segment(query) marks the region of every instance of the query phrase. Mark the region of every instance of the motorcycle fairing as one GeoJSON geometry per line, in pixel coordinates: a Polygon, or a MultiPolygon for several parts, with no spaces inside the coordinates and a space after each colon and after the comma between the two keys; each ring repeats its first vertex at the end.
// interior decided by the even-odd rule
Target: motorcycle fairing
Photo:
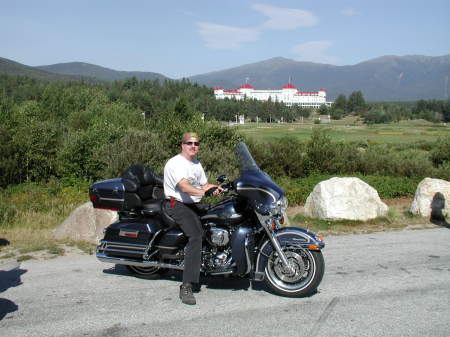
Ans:
{"type": "Polygon", "coordinates": [[[223,225],[227,226],[234,225],[241,223],[244,219],[244,211],[240,205],[238,200],[234,197],[228,197],[216,204],[211,206],[204,215],[201,216],[202,223],[207,223],[205,222],[211,221],[219,225],[223,225]]]}
{"type": "Polygon", "coordinates": [[[253,258],[252,258],[254,247],[254,238],[252,234],[253,230],[251,226],[245,225],[241,225],[239,229],[234,232],[231,239],[232,255],[233,260],[236,266],[235,274],[242,276],[250,272],[251,267],[253,263],[253,258]]]}
{"type": "MultiPolygon", "coordinates": [[[[317,238],[313,233],[305,229],[298,227],[285,227],[276,231],[275,235],[281,246],[296,246],[300,248],[309,250],[312,244],[313,245],[317,246],[319,250],[325,247],[325,243],[317,238]]],[[[254,279],[258,281],[264,280],[264,269],[267,264],[267,260],[272,253],[274,249],[269,239],[266,239],[259,249],[256,262],[255,269],[254,279]]]]}
{"type": "Polygon", "coordinates": [[[251,170],[243,171],[240,177],[235,182],[235,189],[238,194],[248,199],[252,204],[261,203],[266,206],[268,206],[276,202],[284,195],[284,191],[275,183],[271,179],[267,174],[259,169],[253,169],[251,170]]]}

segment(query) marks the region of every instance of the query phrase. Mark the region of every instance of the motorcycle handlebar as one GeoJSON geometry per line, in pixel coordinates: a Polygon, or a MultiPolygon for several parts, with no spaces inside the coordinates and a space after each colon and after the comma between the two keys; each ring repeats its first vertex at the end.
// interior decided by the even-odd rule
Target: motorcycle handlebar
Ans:
{"type": "Polygon", "coordinates": [[[205,191],[204,195],[207,196],[212,196],[215,191],[217,190],[217,187],[213,187],[205,191]]]}
{"type": "MultiPolygon", "coordinates": [[[[232,189],[233,183],[234,182],[230,182],[219,186],[222,188],[222,189],[219,194],[220,195],[226,194],[227,193],[232,189]]],[[[212,196],[213,194],[217,189],[217,187],[213,187],[205,191],[205,196],[212,196]]]]}

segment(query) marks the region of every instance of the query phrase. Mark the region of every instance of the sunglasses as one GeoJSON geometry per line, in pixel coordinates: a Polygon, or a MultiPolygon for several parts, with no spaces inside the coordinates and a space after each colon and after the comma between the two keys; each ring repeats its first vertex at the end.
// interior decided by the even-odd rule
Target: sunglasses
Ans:
{"type": "Polygon", "coordinates": [[[200,144],[200,142],[194,142],[188,141],[190,142],[184,142],[182,143],[189,146],[196,145],[194,146],[199,146],[200,144]]]}

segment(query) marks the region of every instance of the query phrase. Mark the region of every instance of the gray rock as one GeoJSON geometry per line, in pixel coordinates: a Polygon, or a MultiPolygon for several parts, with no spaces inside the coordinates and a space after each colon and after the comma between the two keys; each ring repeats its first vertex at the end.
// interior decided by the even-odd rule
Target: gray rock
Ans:
{"type": "Polygon", "coordinates": [[[91,202],[88,202],[75,209],[63,223],[52,232],[53,237],[60,239],[66,238],[78,241],[86,241],[96,243],[103,235],[103,229],[110,224],[118,220],[118,214],[114,211],[98,209],[94,209],[91,202]]]}
{"type": "Polygon", "coordinates": [[[424,178],[419,184],[416,190],[415,195],[410,207],[410,213],[424,217],[429,217],[432,215],[450,218],[450,207],[449,203],[450,197],[450,182],[440,179],[424,178]]]}
{"type": "Polygon", "coordinates": [[[317,184],[307,199],[304,210],[305,215],[310,217],[328,220],[359,220],[364,221],[378,217],[387,215],[388,210],[388,206],[381,201],[377,191],[372,187],[358,178],[349,177],[347,178],[339,178],[335,177],[317,184]]]}

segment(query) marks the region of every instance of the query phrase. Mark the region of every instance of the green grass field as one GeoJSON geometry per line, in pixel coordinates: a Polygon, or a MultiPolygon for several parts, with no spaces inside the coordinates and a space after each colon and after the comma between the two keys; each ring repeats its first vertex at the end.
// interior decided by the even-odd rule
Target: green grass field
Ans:
{"type": "Polygon", "coordinates": [[[309,120],[304,123],[287,123],[281,124],[257,123],[247,123],[243,125],[236,126],[240,133],[256,140],[269,141],[271,139],[292,136],[304,140],[308,140],[312,132],[313,128],[317,127],[329,130],[330,137],[335,141],[343,141],[356,142],[365,141],[373,143],[408,143],[420,141],[434,141],[437,137],[450,136],[450,125],[439,124],[435,124],[423,121],[412,121],[388,124],[366,125],[361,123],[357,123],[353,120],[348,119],[340,121],[332,121],[332,123],[322,124],[314,124],[309,120]]]}

